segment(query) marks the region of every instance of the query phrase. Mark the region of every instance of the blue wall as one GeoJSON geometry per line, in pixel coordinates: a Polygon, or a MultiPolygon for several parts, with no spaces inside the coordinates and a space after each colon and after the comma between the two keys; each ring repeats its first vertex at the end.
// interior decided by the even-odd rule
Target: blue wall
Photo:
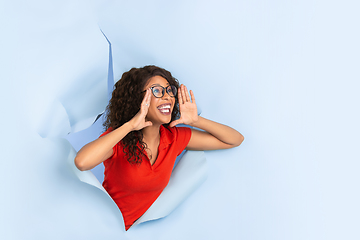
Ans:
{"type": "Polygon", "coordinates": [[[136,1],[0,1],[0,19],[2,23],[0,80],[2,150],[0,182],[0,239],[275,239],[358,239],[359,213],[359,138],[359,61],[358,4],[353,1],[136,1]],[[166,218],[139,225],[125,233],[120,212],[108,196],[99,189],[80,181],[70,165],[74,152],[65,138],[69,132],[79,131],[93,121],[97,114],[103,111],[107,103],[108,44],[99,29],[100,27],[112,43],[115,80],[132,67],[153,64],[169,69],[178,80],[193,90],[204,117],[232,126],[245,135],[245,142],[237,149],[207,152],[208,178],[204,184],[166,218]]]}

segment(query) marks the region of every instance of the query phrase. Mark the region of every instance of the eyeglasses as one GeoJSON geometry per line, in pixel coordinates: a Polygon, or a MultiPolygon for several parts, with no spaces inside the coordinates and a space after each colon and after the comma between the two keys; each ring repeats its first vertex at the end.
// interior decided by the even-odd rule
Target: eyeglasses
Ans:
{"type": "MultiPolygon", "coordinates": [[[[170,97],[175,97],[177,92],[177,88],[175,86],[171,85],[164,87],[159,85],[155,85],[150,88],[152,91],[153,95],[157,98],[161,98],[165,95],[165,89],[166,91],[170,97]]],[[[147,90],[143,91],[144,92],[147,90]]]]}

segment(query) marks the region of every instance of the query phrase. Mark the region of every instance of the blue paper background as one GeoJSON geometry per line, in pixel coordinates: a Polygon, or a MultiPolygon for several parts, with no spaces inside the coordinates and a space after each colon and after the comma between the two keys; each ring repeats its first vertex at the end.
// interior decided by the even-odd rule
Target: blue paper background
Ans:
{"type": "Polygon", "coordinates": [[[0,42],[1,120],[0,229],[0,239],[277,239],[359,239],[359,151],[359,65],[358,3],[353,1],[141,1],[43,1],[0,1],[1,38],[0,42]],[[194,91],[204,117],[230,125],[243,133],[246,141],[237,149],[206,152],[209,167],[208,180],[169,216],[164,219],[139,225],[124,233],[121,216],[116,206],[101,190],[79,181],[69,166],[70,144],[62,138],[75,129],[77,123],[90,120],[105,109],[107,98],[108,44],[99,29],[103,30],[113,44],[114,72],[115,80],[131,67],[153,64],[167,68],[176,77],[194,91]]]}

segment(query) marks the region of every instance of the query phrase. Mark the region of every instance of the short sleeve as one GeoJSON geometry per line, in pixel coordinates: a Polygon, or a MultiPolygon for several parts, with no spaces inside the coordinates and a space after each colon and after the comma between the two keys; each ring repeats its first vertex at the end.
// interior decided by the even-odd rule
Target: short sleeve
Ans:
{"type": "Polygon", "coordinates": [[[187,146],[190,140],[191,136],[191,129],[188,127],[175,127],[176,131],[176,143],[178,151],[177,156],[181,154],[182,152],[187,146]]]}

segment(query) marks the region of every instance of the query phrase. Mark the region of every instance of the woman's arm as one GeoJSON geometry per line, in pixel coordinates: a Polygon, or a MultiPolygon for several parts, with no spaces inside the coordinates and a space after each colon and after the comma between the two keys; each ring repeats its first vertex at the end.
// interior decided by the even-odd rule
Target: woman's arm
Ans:
{"type": "Polygon", "coordinates": [[[192,129],[192,135],[186,149],[191,150],[208,150],[225,149],[234,147],[238,146],[242,143],[244,139],[243,135],[234,129],[225,125],[204,118],[197,115],[197,109],[194,94],[190,89],[191,100],[188,92],[186,87],[182,84],[178,92],[178,96],[180,108],[180,119],[174,121],[169,125],[172,127],[180,123],[186,124],[203,130],[203,131],[192,129]]]}
{"type": "Polygon", "coordinates": [[[82,171],[89,170],[93,168],[107,159],[112,156],[113,152],[113,147],[131,131],[131,126],[127,123],[126,123],[120,127],[101,137],[87,144],[80,149],[76,156],[74,161],[77,168],[82,171]]]}
{"type": "Polygon", "coordinates": [[[236,147],[242,143],[244,139],[243,135],[234,129],[225,125],[203,118],[199,116],[198,121],[190,125],[194,127],[202,129],[203,131],[192,129],[192,134],[189,142],[186,148],[188,150],[207,150],[226,149],[236,147]]]}
{"type": "Polygon", "coordinates": [[[130,132],[135,130],[139,130],[145,127],[152,125],[152,123],[148,121],[145,121],[145,117],[148,111],[150,105],[151,93],[150,89],[148,89],[145,95],[141,105],[140,111],[128,122],[124,124],[120,127],[105,135],[87,144],[80,149],[76,156],[74,161],[77,168],[82,171],[89,170],[93,168],[107,159],[112,156],[113,152],[113,147],[120,141],[130,132]]]}

